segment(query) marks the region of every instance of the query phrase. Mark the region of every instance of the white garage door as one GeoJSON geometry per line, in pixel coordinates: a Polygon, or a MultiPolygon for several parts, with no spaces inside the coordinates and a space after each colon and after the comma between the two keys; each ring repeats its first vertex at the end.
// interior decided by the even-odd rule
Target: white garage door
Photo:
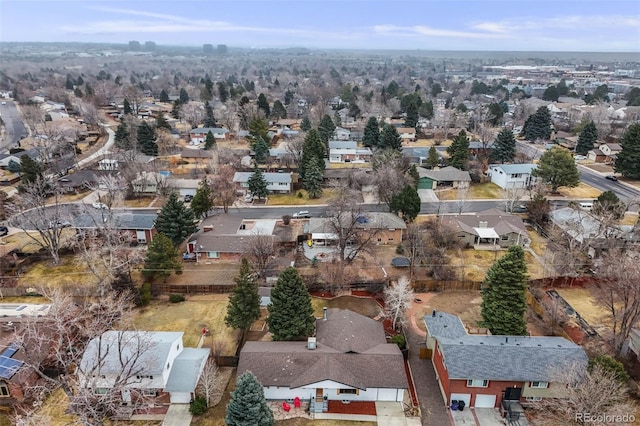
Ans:
{"type": "Polygon", "coordinates": [[[182,403],[186,404],[190,403],[191,399],[191,393],[189,392],[171,392],[170,395],[170,401],[172,404],[175,403],[182,403]]]}
{"type": "Polygon", "coordinates": [[[396,401],[397,399],[397,390],[395,389],[386,389],[382,388],[378,390],[378,398],[376,398],[380,401],[396,401]]]}
{"type": "Polygon", "coordinates": [[[466,403],[465,404],[466,407],[470,407],[470,404],[471,394],[465,394],[453,393],[451,394],[450,403],[450,405],[452,400],[462,400],[466,403]]]}
{"type": "Polygon", "coordinates": [[[496,399],[496,395],[476,395],[475,406],[477,408],[494,408],[495,406],[496,399]]]}

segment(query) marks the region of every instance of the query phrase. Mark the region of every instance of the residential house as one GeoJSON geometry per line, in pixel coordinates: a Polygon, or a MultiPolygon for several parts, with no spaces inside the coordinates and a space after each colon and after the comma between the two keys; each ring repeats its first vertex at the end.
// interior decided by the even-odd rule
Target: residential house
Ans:
{"type": "Polygon", "coordinates": [[[116,386],[121,387],[121,396],[123,404],[129,404],[135,401],[136,394],[159,398],[169,393],[171,403],[180,403],[187,404],[195,398],[195,390],[210,353],[210,349],[184,348],[182,332],[117,331],[111,330],[91,340],[87,345],[78,369],[79,385],[91,388],[97,393],[116,386]]]}
{"type": "Polygon", "coordinates": [[[342,141],[349,141],[350,139],[350,131],[351,130],[340,127],[336,127],[334,131],[333,136],[335,140],[342,141]]]}
{"type": "Polygon", "coordinates": [[[183,160],[193,161],[197,164],[199,163],[203,164],[207,163],[213,159],[213,150],[195,149],[183,149],[180,155],[183,160]]]}
{"type": "MultiPolygon", "coordinates": [[[[402,243],[403,233],[406,228],[405,222],[394,213],[386,212],[367,212],[356,216],[346,213],[339,219],[344,229],[354,227],[358,230],[359,238],[366,239],[371,238],[376,245],[398,244],[402,243]]],[[[309,230],[310,238],[314,244],[323,245],[331,245],[336,244],[338,237],[334,227],[330,219],[322,218],[311,218],[309,221],[309,230]]]]}
{"type": "Polygon", "coordinates": [[[416,132],[415,128],[403,127],[398,127],[397,130],[403,143],[407,143],[414,142],[416,139],[416,132]]]}
{"type": "Polygon", "coordinates": [[[91,170],[80,170],[62,177],[58,179],[59,186],[62,191],[66,193],[75,193],[87,191],[91,188],[95,189],[99,187],[100,178],[96,172],[91,170]]]}
{"type": "Polygon", "coordinates": [[[350,182],[354,179],[356,174],[366,174],[371,176],[373,172],[372,168],[359,167],[355,168],[338,168],[336,169],[326,168],[323,173],[324,183],[329,186],[334,185],[342,185],[350,182]]]}
{"type": "Polygon", "coordinates": [[[196,193],[202,180],[198,179],[181,179],[169,178],[166,185],[172,189],[177,190],[178,194],[182,197],[189,195],[194,196],[196,193]]]}
{"type": "Polygon", "coordinates": [[[493,408],[500,407],[503,400],[516,402],[533,401],[548,397],[561,397],[567,384],[556,382],[556,375],[563,369],[573,368],[584,369],[587,363],[587,355],[581,347],[562,337],[532,336],[503,336],[484,334],[471,334],[467,331],[483,331],[467,329],[459,317],[434,310],[432,314],[424,317],[426,329],[426,347],[434,367],[439,388],[445,403],[449,405],[454,401],[464,401],[467,407],[484,408],[493,408]]]}
{"type": "Polygon", "coordinates": [[[604,163],[607,157],[600,149],[596,148],[593,149],[588,151],[587,155],[587,159],[594,162],[599,163],[604,163]]]}
{"type": "Polygon", "coordinates": [[[373,154],[369,148],[359,148],[356,141],[347,141],[349,140],[339,141],[333,140],[329,142],[329,159],[330,163],[358,163],[369,162],[372,160],[373,154]]]}
{"type": "MultiPolygon", "coordinates": [[[[3,319],[0,329],[0,407],[7,408],[14,408],[17,404],[30,403],[29,396],[29,391],[40,384],[41,379],[38,373],[27,364],[27,355],[31,357],[35,356],[36,352],[28,353],[28,349],[17,344],[16,336],[21,334],[22,330],[21,318],[28,317],[40,317],[48,315],[50,305],[25,304],[0,304],[0,315],[3,319]]],[[[42,360],[29,360],[38,362],[42,360]]]]}
{"type": "Polygon", "coordinates": [[[109,171],[118,170],[120,164],[133,164],[137,167],[142,168],[154,161],[156,157],[147,155],[133,151],[127,151],[115,154],[108,154],[98,161],[98,170],[105,170],[109,171]]]}
{"type": "Polygon", "coordinates": [[[189,133],[190,145],[198,145],[205,142],[208,133],[211,132],[215,140],[224,140],[229,138],[229,130],[222,128],[205,127],[203,128],[195,128],[190,130],[189,133]]]}
{"type": "MultiPolygon", "coordinates": [[[[262,174],[267,182],[267,190],[271,193],[290,193],[292,190],[292,173],[282,173],[266,172],[262,174]]],[[[237,172],[234,174],[233,181],[237,190],[245,193],[249,193],[248,186],[248,182],[253,173],[254,172],[237,172]]]]}
{"type": "Polygon", "coordinates": [[[36,148],[30,148],[32,149],[12,153],[8,153],[0,154],[0,167],[4,168],[6,169],[12,161],[18,164],[21,164],[21,160],[24,155],[29,156],[33,160],[40,161],[40,151],[36,148]]]}
{"type": "Polygon", "coordinates": [[[466,188],[470,185],[471,179],[469,172],[461,170],[451,166],[448,166],[443,168],[427,169],[420,167],[416,168],[419,174],[418,189],[433,189],[445,187],[456,188],[466,188]]]}
{"type": "Polygon", "coordinates": [[[536,164],[493,164],[489,166],[488,174],[492,182],[504,189],[511,188],[527,188],[531,186],[535,183],[536,178],[532,175],[532,171],[537,168],[536,164]]]}
{"type": "Polygon", "coordinates": [[[473,214],[463,214],[452,216],[448,215],[442,216],[443,224],[447,225],[455,232],[458,239],[469,247],[473,247],[477,250],[491,250],[507,248],[513,245],[526,246],[530,241],[525,224],[519,216],[515,215],[494,208],[473,214]]]}
{"type": "Polygon", "coordinates": [[[382,323],[349,310],[325,308],[322,318],[317,319],[315,336],[305,341],[276,341],[272,342],[256,341],[247,342],[240,353],[238,374],[251,371],[262,385],[266,400],[292,400],[298,398],[311,401],[310,412],[330,411],[329,406],[335,402],[342,403],[352,401],[390,401],[402,403],[408,385],[402,354],[397,345],[387,342],[382,323]]]}
{"type": "Polygon", "coordinates": [[[622,146],[616,143],[604,143],[606,144],[601,144],[599,148],[601,152],[605,155],[604,163],[610,163],[614,162],[617,156],[622,150],[622,146]]]}
{"type": "Polygon", "coordinates": [[[154,195],[163,191],[167,186],[167,177],[163,174],[156,172],[141,171],[131,183],[134,193],[144,195],[154,195]]]}
{"type": "Polygon", "coordinates": [[[265,219],[259,220],[247,220],[226,214],[219,214],[205,219],[200,230],[189,238],[183,260],[199,262],[224,261],[239,261],[248,252],[253,237],[257,235],[269,236],[273,244],[277,244],[274,232],[276,220],[265,219]]]}
{"type": "MultiPolygon", "coordinates": [[[[409,158],[410,163],[422,166],[428,157],[430,147],[402,147],[402,152],[403,156],[409,158]]],[[[442,160],[442,155],[440,151],[436,150],[439,159],[442,160]]]]}
{"type": "Polygon", "coordinates": [[[99,230],[103,228],[106,221],[110,218],[111,222],[110,226],[117,230],[127,233],[131,236],[132,242],[145,244],[151,242],[157,232],[155,226],[156,214],[109,211],[102,209],[91,209],[77,214],[72,220],[73,226],[77,231],[79,235],[82,235],[82,230],[99,230]]]}

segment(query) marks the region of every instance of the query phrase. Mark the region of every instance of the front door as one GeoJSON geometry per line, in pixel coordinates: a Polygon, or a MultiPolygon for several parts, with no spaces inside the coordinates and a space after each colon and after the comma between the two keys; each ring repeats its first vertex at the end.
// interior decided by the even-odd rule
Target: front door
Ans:
{"type": "Polygon", "coordinates": [[[522,390],[522,388],[518,387],[509,387],[511,388],[506,388],[504,392],[504,399],[506,400],[519,401],[521,396],[522,390]]]}
{"type": "Polygon", "coordinates": [[[124,403],[131,403],[131,396],[130,389],[126,388],[122,390],[122,399],[124,403]]]}
{"type": "Polygon", "coordinates": [[[316,402],[323,402],[323,388],[317,388],[316,391],[316,402]]]}

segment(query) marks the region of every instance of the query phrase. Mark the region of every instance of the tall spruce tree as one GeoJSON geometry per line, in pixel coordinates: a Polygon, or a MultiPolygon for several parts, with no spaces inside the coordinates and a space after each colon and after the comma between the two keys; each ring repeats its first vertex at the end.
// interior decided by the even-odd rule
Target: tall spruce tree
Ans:
{"type": "Polygon", "coordinates": [[[537,168],[532,171],[532,175],[541,179],[543,183],[551,186],[552,192],[556,192],[559,187],[564,186],[571,188],[578,186],[580,181],[579,174],[575,161],[570,151],[559,146],[555,146],[544,152],[541,156],[538,163],[537,168]]]}
{"type": "Polygon", "coordinates": [[[447,149],[448,154],[449,153],[450,157],[448,162],[449,166],[455,167],[462,170],[467,170],[468,163],[469,159],[469,139],[466,134],[465,130],[461,130],[452,143],[447,149]]]}
{"type": "Polygon", "coordinates": [[[265,140],[261,137],[259,137],[256,142],[253,146],[255,162],[259,164],[266,164],[269,157],[269,146],[265,140]]]}
{"type": "Polygon", "coordinates": [[[543,140],[549,140],[552,134],[551,123],[551,114],[546,106],[540,106],[534,114],[528,117],[523,127],[524,138],[530,141],[543,140]]]}
{"type": "Polygon", "coordinates": [[[625,177],[633,179],[640,179],[640,122],[629,126],[625,132],[620,142],[622,149],[620,153],[617,156],[615,163],[615,171],[620,173],[625,177]]]}
{"type": "Polygon", "coordinates": [[[402,214],[403,220],[407,223],[413,222],[419,213],[421,208],[421,201],[417,189],[413,186],[407,185],[398,193],[392,196],[389,207],[391,211],[397,214],[402,214]]]}
{"type": "Polygon", "coordinates": [[[215,138],[212,132],[208,130],[205,140],[204,150],[211,150],[215,148],[216,147],[216,143],[215,138]]]}
{"type": "Polygon", "coordinates": [[[312,158],[317,158],[321,160],[319,164],[323,172],[325,167],[324,159],[326,154],[326,147],[321,139],[318,131],[313,127],[307,134],[304,139],[301,160],[301,164],[299,170],[299,172],[303,180],[305,179],[307,166],[310,162],[312,158]]]}
{"type": "Polygon", "coordinates": [[[294,267],[287,267],[280,275],[271,293],[271,302],[268,306],[268,314],[267,323],[273,336],[273,340],[301,340],[311,335],[314,331],[315,319],[311,302],[311,297],[306,286],[298,272],[294,267]]]}
{"type": "Polygon", "coordinates": [[[177,249],[169,237],[161,233],[157,233],[149,246],[142,271],[142,275],[151,281],[159,278],[165,281],[170,276],[171,271],[180,272],[182,267],[181,263],[178,259],[177,249]]]}
{"type": "Polygon", "coordinates": [[[158,153],[158,146],[156,143],[156,138],[155,131],[146,121],[142,121],[137,129],[137,136],[138,144],[142,153],[146,155],[152,156],[156,156],[158,153]]]}
{"type": "Polygon", "coordinates": [[[378,122],[376,117],[370,117],[367,122],[363,134],[363,145],[370,148],[377,147],[379,143],[380,134],[380,130],[378,122]]]}
{"type": "Polygon", "coordinates": [[[427,166],[431,168],[438,166],[440,159],[436,149],[435,146],[431,146],[428,152],[428,155],[426,161],[425,161],[427,166]]]}
{"type": "Polygon", "coordinates": [[[199,184],[198,188],[196,192],[191,201],[191,209],[193,212],[194,216],[201,218],[205,218],[208,212],[214,207],[212,190],[208,183],[206,176],[199,184]]]}
{"type": "Polygon", "coordinates": [[[586,155],[589,151],[593,149],[596,141],[597,141],[597,129],[595,124],[593,121],[589,121],[584,127],[580,133],[578,139],[575,152],[580,155],[586,155]]]}
{"type": "Polygon", "coordinates": [[[193,211],[185,205],[182,201],[178,199],[178,193],[172,192],[163,208],[162,208],[155,221],[155,227],[158,233],[162,233],[166,236],[173,242],[174,246],[177,246],[198,229],[195,223],[195,219],[193,211]]]}
{"type": "Polygon", "coordinates": [[[379,140],[378,147],[382,149],[387,149],[400,150],[402,146],[402,141],[400,135],[395,127],[389,124],[385,124],[380,135],[379,140]]]}
{"type": "Polygon", "coordinates": [[[252,149],[254,149],[256,143],[261,139],[269,144],[270,139],[269,134],[269,130],[267,121],[261,118],[257,117],[249,121],[248,128],[249,134],[246,138],[248,141],[252,149]]]}
{"type": "Polygon", "coordinates": [[[171,126],[165,117],[163,111],[159,111],[157,115],[156,120],[155,128],[158,129],[165,129],[170,131],[171,130],[171,126]]]}
{"type": "Polygon", "coordinates": [[[313,199],[318,198],[322,195],[323,189],[322,191],[323,172],[320,163],[322,160],[316,157],[312,157],[306,165],[306,168],[304,180],[304,186],[308,193],[309,198],[313,199]]]}
{"type": "Polygon", "coordinates": [[[265,115],[265,117],[269,118],[271,113],[269,103],[267,100],[266,96],[262,93],[260,93],[257,100],[257,105],[258,109],[263,111],[265,115]]]}
{"type": "Polygon", "coordinates": [[[491,157],[493,161],[504,163],[508,163],[514,160],[516,152],[516,141],[512,131],[505,127],[498,134],[492,148],[491,157]]]}
{"type": "Polygon", "coordinates": [[[266,402],[263,387],[254,375],[250,372],[244,372],[237,378],[236,385],[236,389],[231,392],[231,399],[226,408],[226,413],[224,421],[227,426],[273,426],[275,422],[273,414],[266,402]]]}
{"type": "Polygon", "coordinates": [[[205,104],[205,117],[203,123],[205,128],[206,127],[212,128],[216,127],[216,121],[214,116],[213,109],[208,100],[205,104]]]}
{"type": "Polygon", "coordinates": [[[122,150],[129,150],[133,148],[133,145],[131,141],[129,131],[125,122],[121,122],[118,126],[115,133],[114,139],[116,147],[122,150]]]}
{"type": "Polygon", "coordinates": [[[189,96],[186,90],[187,89],[181,88],[179,92],[179,102],[182,104],[187,104],[190,100],[189,96]]]}
{"type": "Polygon", "coordinates": [[[123,104],[123,112],[125,115],[130,114],[134,113],[133,112],[131,105],[128,99],[125,98],[123,104]]]}
{"type": "Polygon", "coordinates": [[[312,127],[311,121],[310,121],[309,117],[305,115],[302,119],[300,126],[300,129],[305,132],[309,131],[312,127]]]}
{"type": "Polygon", "coordinates": [[[169,96],[165,89],[162,89],[159,96],[159,100],[164,103],[169,102],[169,96]]]}
{"type": "Polygon", "coordinates": [[[488,270],[481,289],[482,299],[481,309],[482,321],[482,326],[487,327],[493,335],[507,335],[522,336],[527,334],[525,314],[527,304],[526,299],[526,292],[528,276],[524,252],[520,246],[513,246],[508,249],[507,253],[497,260],[488,270]]]}
{"type": "Polygon", "coordinates": [[[328,142],[331,138],[334,132],[336,127],[331,117],[327,114],[324,114],[321,119],[318,126],[318,132],[322,141],[327,148],[328,146],[328,142]]]}
{"type": "Polygon", "coordinates": [[[225,324],[230,327],[242,330],[243,336],[254,321],[260,318],[260,297],[258,291],[258,286],[253,276],[246,258],[242,258],[239,273],[234,279],[236,284],[233,289],[227,307],[227,313],[225,317],[225,324]]]}
{"type": "Polygon", "coordinates": [[[268,184],[261,170],[257,167],[255,167],[253,174],[249,177],[248,182],[248,188],[253,196],[261,199],[266,198],[268,194],[268,190],[267,188],[268,184]]]}

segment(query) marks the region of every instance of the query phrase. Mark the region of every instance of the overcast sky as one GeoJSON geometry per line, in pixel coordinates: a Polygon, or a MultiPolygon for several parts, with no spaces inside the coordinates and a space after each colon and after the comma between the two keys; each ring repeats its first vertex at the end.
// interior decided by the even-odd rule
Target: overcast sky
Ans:
{"type": "Polygon", "coordinates": [[[584,51],[640,52],[640,0],[495,0],[491,1],[433,0],[293,0],[284,1],[210,0],[132,0],[128,1],[80,0],[70,1],[0,0],[0,41],[114,42],[118,43],[154,41],[158,44],[198,46],[207,43],[241,47],[284,47],[447,50],[584,51]]]}

